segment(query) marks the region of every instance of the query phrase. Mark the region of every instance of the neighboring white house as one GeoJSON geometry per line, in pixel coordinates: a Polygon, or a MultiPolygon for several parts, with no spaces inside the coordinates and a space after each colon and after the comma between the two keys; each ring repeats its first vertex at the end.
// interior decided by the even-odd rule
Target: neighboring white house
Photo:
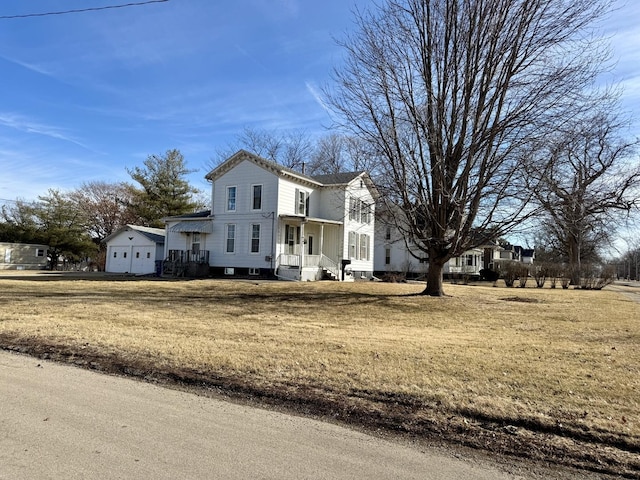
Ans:
{"type": "Polygon", "coordinates": [[[0,242],[0,270],[24,270],[45,269],[47,265],[48,261],[47,253],[48,249],[47,245],[16,243],[0,242]]]}
{"type": "MultiPolygon", "coordinates": [[[[419,278],[426,275],[428,268],[428,258],[426,253],[420,250],[408,240],[396,226],[391,216],[380,213],[376,221],[375,239],[374,268],[375,275],[379,277],[387,275],[402,275],[408,278],[419,278]]],[[[500,244],[496,242],[483,245],[468,250],[459,256],[451,258],[443,267],[443,276],[448,277],[480,277],[480,271],[484,269],[498,270],[500,262],[516,261],[532,265],[534,258],[534,250],[508,244],[500,244]]]]}
{"type": "Polygon", "coordinates": [[[283,279],[308,281],[329,278],[341,280],[371,278],[373,271],[374,226],[375,204],[377,192],[368,174],[364,172],[346,173],[311,177],[292,170],[248,152],[241,150],[205,176],[211,183],[211,210],[191,215],[166,218],[165,273],[174,274],[204,273],[197,265],[207,266],[210,273],[217,275],[240,276],[275,276],[283,279]]]}
{"type": "Polygon", "coordinates": [[[133,225],[125,225],[104,239],[107,249],[105,271],[111,273],[150,274],[158,272],[155,262],[163,260],[164,251],[165,233],[164,229],[152,228],[133,225]]]}
{"type": "Polygon", "coordinates": [[[383,276],[387,274],[401,274],[409,278],[419,278],[425,275],[428,269],[428,261],[427,254],[415,247],[402,233],[395,225],[392,220],[382,213],[377,216],[375,227],[374,271],[377,276],[383,276]]]}

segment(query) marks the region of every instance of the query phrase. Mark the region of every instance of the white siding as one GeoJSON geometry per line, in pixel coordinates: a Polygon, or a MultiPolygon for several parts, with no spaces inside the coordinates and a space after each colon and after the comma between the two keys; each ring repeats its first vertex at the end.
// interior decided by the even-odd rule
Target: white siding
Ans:
{"type": "Polygon", "coordinates": [[[252,185],[263,185],[262,194],[262,212],[267,212],[274,211],[278,197],[278,179],[276,175],[249,161],[246,160],[241,162],[228,172],[216,179],[212,187],[213,197],[213,203],[212,214],[216,217],[230,213],[226,211],[226,201],[227,187],[233,186],[237,187],[236,212],[240,214],[252,211],[252,185]]]}
{"type": "MultiPolygon", "coordinates": [[[[209,237],[206,249],[210,251],[210,265],[214,267],[264,268],[271,268],[271,261],[265,258],[272,255],[275,242],[273,235],[274,216],[277,209],[279,184],[277,175],[249,161],[245,160],[215,180],[212,186],[213,196],[213,208],[212,213],[214,217],[213,232],[209,237]],[[235,236],[235,253],[226,253],[226,228],[227,224],[234,224],[236,229],[235,236]],[[226,211],[226,194],[228,186],[236,186],[236,212],[226,211]],[[255,223],[260,225],[260,252],[251,253],[251,243],[252,227],[255,223]],[[262,185],[262,209],[253,211],[253,185],[262,185]]],[[[293,197],[291,203],[293,209],[293,197]]]]}
{"type": "Polygon", "coordinates": [[[156,260],[162,260],[163,251],[162,246],[151,240],[137,231],[128,229],[121,232],[110,239],[107,244],[106,272],[115,273],[150,274],[155,272],[155,264],[156,260]]]}
{"type": "Polygon", "coordinates": [[[278,202],[277,215],[298,215],[296,209],[297,203],[296,192],[302,191],[310,197],[309,206],[311,211],[309,216],[314,216],[311,212],[316,210],[314,188],[296,183],[289,180],[280,178],[279,183],[277,202],[278,202]]]}
{"type": "Polygon", "coordinates": [[[353,272],[373,272],[374,268],[375,238],[374,240],[375,211],[374,199],[366,186],[362,183],[360,179],[356,178],[348,187],[345,192],[344,217],[344,230],[343,247],[344,257],[351,261],[350,267],[353,272]],[[361,218],[350,219],[349,214],[349,200],[351,197],[356,198],[363,204],[370,206],[370,212],[368,224],[361,218]],[[368,251],[366,257],[362,255],[362,238],[365,238],[368,251]],[[350,247],[351,241],[356,236],[356,249],[355,254],[350,247]]]}
{"type": "Polygon", "coordinates": [[[428,263],[425,261],[421,262],[419,258],[426,258],[427,254],[416,249],[412,251],[418,258],[414,257],[406,246],[404,239],[396,227],[390,222],[377,220],[375,228],[374,270],[379,273],[388,272],[399,272],[409,274],[418,275],[426,273],[428,268],[428,263]],[[386,265],[386,250],[389,249],[390,262],[386,265]]]}
{"type": "Polygon", "coordinates": [[[318,195],[314,199],[313,205],[315,209],[311,216],[338,221],[344,221],[346,213],[345,190],[342,188],[326,188],[316,194],[318,195]]]}

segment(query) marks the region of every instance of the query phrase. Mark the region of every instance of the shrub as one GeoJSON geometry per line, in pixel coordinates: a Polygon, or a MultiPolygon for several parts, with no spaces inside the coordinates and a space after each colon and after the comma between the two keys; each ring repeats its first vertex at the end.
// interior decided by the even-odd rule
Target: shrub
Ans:
{"type": "Polygon", "coordinates": [[[536,288],[543,288],[549,275],[549,269],[545,264],[539,266],[533,267],[533,274],[536,284],[536,288]]]}
{"type": "Polygon", "coordinates": [[[516,279],[518,278],[519,262],[510,261],[509,262],[505,262],[501,264],[501,269],[502,277],[507,287],[513,287],[516,279]]]}
{"type": "Polygon", "coordinates": [[[489,269],[482,269],[479,271],[480,279],[485,281],[496,282],[499,278],[499,273],[493,270],[489,269]]]}
{"type": "Polygon", "coordinates": [[[519,285],[521,288],[525,288],[527,283],[530,272],[529,270],[529,266],[524,264],[521,264],[517,266],[516,270],[517,276],[519,280],[519,285]]]}

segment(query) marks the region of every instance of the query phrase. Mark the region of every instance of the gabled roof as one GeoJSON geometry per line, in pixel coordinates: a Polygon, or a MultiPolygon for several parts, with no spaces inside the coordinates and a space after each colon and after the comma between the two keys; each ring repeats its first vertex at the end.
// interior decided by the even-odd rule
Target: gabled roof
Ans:
{"type": "Polygon", "coordinates": [[[106,243],[114,237],[125,231],[136,231],[150,240],[156,243],[164,244],[165,240],[165,230],[163,229],[140,226],[135,225],[127,224],[114,232],[110,235],[105,238],[102,242],[106,243]]]}
{"type": "Polygon", "coordinates": [[[207,180],[212,181],[220,177],[229,171],[241,162],[245,160],[249,161],[280,177],[287,177],[290,179],[320,187],[327,186],[342,186],[347,185],[357,178],[362,178],[370,191],[376,199],[379,195],[378,191],[367,172],[363,171],[355,172],[349,172],[312,176],[306,175],[272,161],[268,160],[244,150],[240,150],[233,155],[205,176],[207,180]]]}
{"type": "Polygon", "coordinates": [[[205,177],[208,181],[213,181],[226,173],[243,161],[249,161],[278,176],[291,178],[316,185],[320,185],[319,182],[312,177],[299,173],[294,170],[251,153],[244,150],[240,150],[210,172],[205,177]]]}
{"type": "Polygon", "coordinates": [[[365,184],[376,201],[380,196],[380,195],[376,187],[368,173],[364,171],[360,171],[358,172],[349,172],[330,174],[314,176],[314,178],[324,186],[346,186],[360,177],[365,184]]]}
{"type": "Polygon", "coordinates": [[[313,178],[317,181],[325,185],[345,185],[351,182],[366,172],[345,172],[343,173],[339,173],[320,175],[315,175],[313,178]]]}

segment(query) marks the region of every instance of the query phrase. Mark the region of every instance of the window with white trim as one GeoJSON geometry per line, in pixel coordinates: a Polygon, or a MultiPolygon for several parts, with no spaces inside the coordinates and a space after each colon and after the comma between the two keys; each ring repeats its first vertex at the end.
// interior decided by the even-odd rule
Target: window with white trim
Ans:
{"type": "Polygon", "coordinates": [[[236,186],[228,186],[226,191],[227,195],[227,211],[234,211],[236,210],[236,206],[237,188],[236,186]]]}
{"type": "Polygon", "coordinates": [[[348,235],[349,235],[349,257],[353,259],[357,259],[357,233],[352,231],[350,231],[348,235]]]}
{"type": "Polygon", "coordinates": [[[225,248],[226,253],[235,253],[235,245],[236,225],[234,224],[227,224],[226,227],[226,250],[225,248]]]}
{"type": "Polygon", "coordinates": [[[200,251],[200,247],[201,235],[199,232],[193,232],[192,234],[192,238],[191,249],[192,253],[196,254],[200,251]]]}
{"type": "Polygon", "coordinates": [[[361,222],[366,224],[370,224],[371,223],[372,211],[372,205],[365,202],[361,202],[361,222]]]}
{"type": "Polygon", "coordinates": [[[357,257],[361,260],[369,260],[369,255],[370,239],[369,235],[363,234],[359,234],[359,257],[357,257]]]}
{"type": "Polygon", "coordinates": [[[252,210],[261,210],[262,208],[262,185],[253,185],[252,188],[252,210]]]}
{"type": "Polygon", "coordinates": [[[252,253],[260,253],[260,224],[251,224],[251,229],[250,252],[252,253]]]}
{"type": "Polygon", "coordinates": [[[295,213],[299,215],[304,215],[309,216],[309,193],[299,189],[295,189],[295,213]]]}

